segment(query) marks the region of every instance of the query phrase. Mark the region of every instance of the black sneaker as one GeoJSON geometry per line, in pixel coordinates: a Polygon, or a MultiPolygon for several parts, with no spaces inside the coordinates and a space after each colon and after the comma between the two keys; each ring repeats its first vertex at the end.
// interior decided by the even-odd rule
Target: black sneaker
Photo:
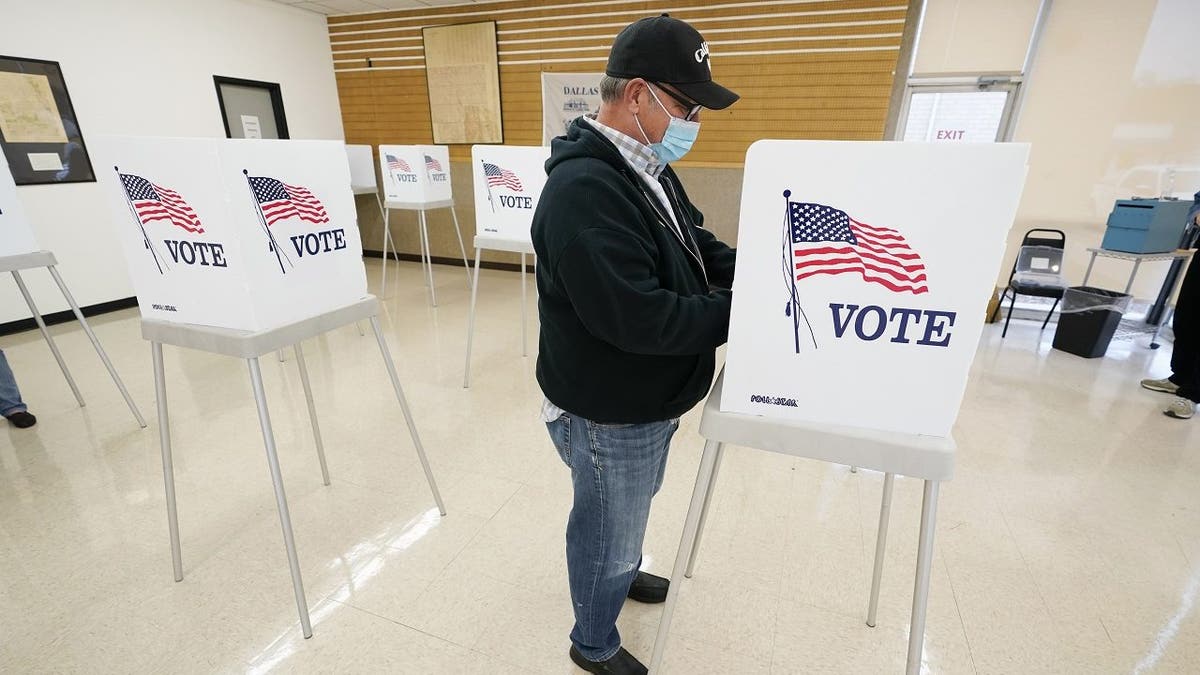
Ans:
{"type": "Polygon", "coordinates": [[[571,660],[580,668],[590,673],[609,675],[645,675],[649,672],[646,667],[622,647],[611,657],[607,660],[602,662],[589,661],[572,645],[569,652],[571,660]]]}
{"type": "Polygon", "coordinates": [[[627,597],[639,602],[654,604],[665,602],[669,587],[669,580],[643,571],[639,570],[627,593],[627,597]]]}
{"type": "Polygon", "coordinates": [[[7,415],[6,418],[11,424],[18,428],[26,428],[31,427],[36,424],[37,420],[35,416],[26,411],[20,411],[7,415]]]}

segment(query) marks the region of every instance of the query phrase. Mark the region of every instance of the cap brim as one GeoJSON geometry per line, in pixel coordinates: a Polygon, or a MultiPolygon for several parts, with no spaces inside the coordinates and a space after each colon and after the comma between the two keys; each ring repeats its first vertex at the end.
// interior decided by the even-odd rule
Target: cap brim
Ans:
{"type": "Polygon", "coordinates": [[[712,81],[692,83],[669,83],[676,89],[701,105],[705,108],[713,110],[721,110],[730,106],[740,98],[738,94],[712,81]]]}

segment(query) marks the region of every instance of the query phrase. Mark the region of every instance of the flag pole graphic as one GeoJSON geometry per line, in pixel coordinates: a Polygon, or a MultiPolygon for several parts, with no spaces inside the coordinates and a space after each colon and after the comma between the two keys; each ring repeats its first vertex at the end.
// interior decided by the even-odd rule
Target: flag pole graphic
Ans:
{"type": "Polygon", "coordinates": [[[491,184],[486,174],[486,162],[480,162],[485,165],[485,183],[487,187],[488,197],[489,204],[494,215],[495,211],[491,188],[491,184]]]}
{"type": "Polygon", "coordinates": [[[784,270],[790,282],[790,293],[789,304],[784,314],[790,314],[793,320],[795,347],[795,353],[800,354],[799,339],[799,318],[803,316],[815,349],[818,347],[812,327],[803,308],[800,304],[796,287],[795,248],[794,236],[792,232],[793,226],[791,221],[790,206],[788,199],[792,194],[790,190],[784,190],[783,195],[785,203],[785,226],[783,240],[783,264],[784,270]]]}
{"type": "Polygon", "coordinates": [[[294,265],[280,247],[274,238],[262,212],[261,207],[250,180],[247,169],[243,169],[243,173],[246,177],[253,201],[254,201],[261,225],[269,241],[269,249],[275,254],[282,273],[286,274],[281,257],[288,260],[289,265],[294,265]]]}
{"type": "Polygon", "coordinates": [[[137,223],[142,234],[145,246],[151,253],[160,274],[164,273],[163,266],[167,264],[164,258],[160,264],[158,254],[156,250],[152,245],[147,233],[146,234],[145,226],[133,205],[130,199],[128,191],[122,179],[118,167],[114,165],[114,170],[118,175],[118,181],[122,187],[126,202],[131,214],[137,223]]]}

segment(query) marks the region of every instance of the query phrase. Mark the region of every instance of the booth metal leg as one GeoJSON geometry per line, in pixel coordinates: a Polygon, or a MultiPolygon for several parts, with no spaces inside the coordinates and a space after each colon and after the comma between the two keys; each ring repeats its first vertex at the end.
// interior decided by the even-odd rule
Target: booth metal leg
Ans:
{"type": "Polygon", "coordinates": [[[79,406],[84,407],[86,404],[78,388],[41,315],[19,272],[15,270],[11,273],[43,337],[47,343],[63,374],[79,406]]]}
{"type": "Polygon", "coordinates": [[[470,379],[471,359],[475,321],[476,304],[479,281],[481,250],[477,248],[475,254],[474,277],[471,286],[471,297],[468,321],[468,331],[464,375],[464,388],[469,388],[470,384],[470,379]]]}
{"type": "Polygon", "coordinates": [[[421,441],[407,401],[402,389],[392,358],[386,344],[377,316],[372,316],[370,320],[389,376],[406,422],[414,445],[439,511],[442,516],[446,515],[446,510],[421,441]]]}
{"type": "Polygon", "coordinates": [[[940,481],[925,480],[924,486],[913,600],[906,671],[907,675],[920,675],[921,665],[932,563],[933,542],[940,481]]]}
{"type": "Polygon", "coordinates": [[[527,349],[527,285],[526,262],[526,253],[522,252],[520,265],[521,283],[521,307],[522,343],[522,357],[528,356],[527,349]]]}
{"type": "Polygon", "coordinates": [[[468,260],[463,239],[456,212],[452,205],[450,208],[458,240],[464,263],[464,269],[467,275],[468,287],[469,289],[471,286],[470,262],[468,260]]]}
{"type": "Polygon", "coordinates": [[[718,442],[710,440],[705,445],[682,535],[678,549],[671,577],[668,593],[656,638],[649,670],[652,674],[658,672],[666,646],[670,625],[677,603],[681,585],[688,562],[688,557],[698,533],[703,506],[712,482],[720,447],[718,442]]]}
{"type": "Polygon", "coordinates": [[[161,343],[151,342],[157,410],[164,483],[167,506],[169,531],[174,575],[175,582],[182,581],[183,577],[173,465],[165,376],[161,343]]]}
{"type": "Polygon", "coordinates": [[[431,306],[436,307],[437,305],[434,287],[431,251],[427,225],[426,213],[422,210],[419,214],[423,258],[428,276],[428,285],[430,292],[430,298],[431,306]]]}
{"type": "Polygon", "coordinates": [[[705,495],[695,540],[691,549],[685,574],[686,578],[691,578],[694,572],[694,568],[707,522],[711,501],[717,481],[720,468],[723,458],[725,447],[723,443],[718,443],[716,451],[716,457],[710,481],[705,495]]]}
{"type": "Polygon", "coordinates": [[[293,347],[299,369],[302,385],[305,395],[316,447],[324,485],[330,485],[330,481],[323,444],[322,437],[319,426],[309,377],[302,349],[301,343],[296,343],[293,347]]]}
{"type": "Polygon", "coordinates": [[[312,628],[293,533],[289,510],[267,406],[258,358],[247,359],[270,472],[272,478],[279,516],[299,615],[304,638],[312,638],[312,628]]]}
{"type": "Polygon", "coordinates": [[[880,510],[877,538],[867,619],[866,623],[870,627],[875,628],[886,545],[894,483],[894,474],[885,472],[880,510]]]}

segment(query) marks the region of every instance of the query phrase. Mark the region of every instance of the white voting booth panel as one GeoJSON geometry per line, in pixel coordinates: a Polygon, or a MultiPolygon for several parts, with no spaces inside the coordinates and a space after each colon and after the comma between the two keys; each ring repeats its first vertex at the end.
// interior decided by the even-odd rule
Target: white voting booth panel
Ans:
{"type": "Polygon", "coordinates": [[[30,253],[40,250],[23,208],[17,197],[16,187],[7,163],[0,161],[3,166],[0,170],[0,257],[30,253]]]}
{"type": "Polygon", "coordinates": [[[377,193],[377,183],[374,165],[372,149],[371,145],[346,145],[345,148],[349,167],[352,190],[356,194],[377,193]]]}
{"type": "Polygon", "coordinates": [[[472,167],[475,202],[477,248],[532,252],[531,229],[532,218],[547,178],[545,164],[551,149],[545,146],[515,146],[477,145],[472,147],[472,167]],[[479,246],[479,239],[485,240],[489,245],[479,246]]]}
{"type": "Polygon", "coordinates": [[[388,208],[407,209],[428,209],[449,206],[452,201],[452,195],[450,181],[448,148],[444,146],[416,145],[379,145],[379,162],[383,181],[385,198],[388,208]]]}
{"type": "Polygon", "coordinates": [[[468,324],[468,336],[464,374],[464,388],[469,388],[475,310],[478,288],[481,251],[486,249],[521,253],[522,308],[522,356],[527,356],[527,293],[526,256],[534,252],[531,236],[532,219],[546,181],[545,163],[549,157],[550,148],[546,146],[511,146],[477,145],[472,147],[472,174],[476,209],[475,264],[468,324]]]}
{"type": "Polygon", "coordinates": [[[1023,186],[1029,147],[1019,144],[934,144],[875,142],[759,141],[748,150],[742,199],[736,273],[722,411],[945,437],[954,424],[982,328],[987,300],[992,290],[1023,186]]]}
{"type": "Polygon", "coordinates": [[[95,150],[108,170],[98,172],[109,194],[117,236],[121,237],[143,318],[244,330],[262,330],[292,322],[365,298],[366,284],[346,153],[341,142],[123,137],[98,137],[95,150]]]}

